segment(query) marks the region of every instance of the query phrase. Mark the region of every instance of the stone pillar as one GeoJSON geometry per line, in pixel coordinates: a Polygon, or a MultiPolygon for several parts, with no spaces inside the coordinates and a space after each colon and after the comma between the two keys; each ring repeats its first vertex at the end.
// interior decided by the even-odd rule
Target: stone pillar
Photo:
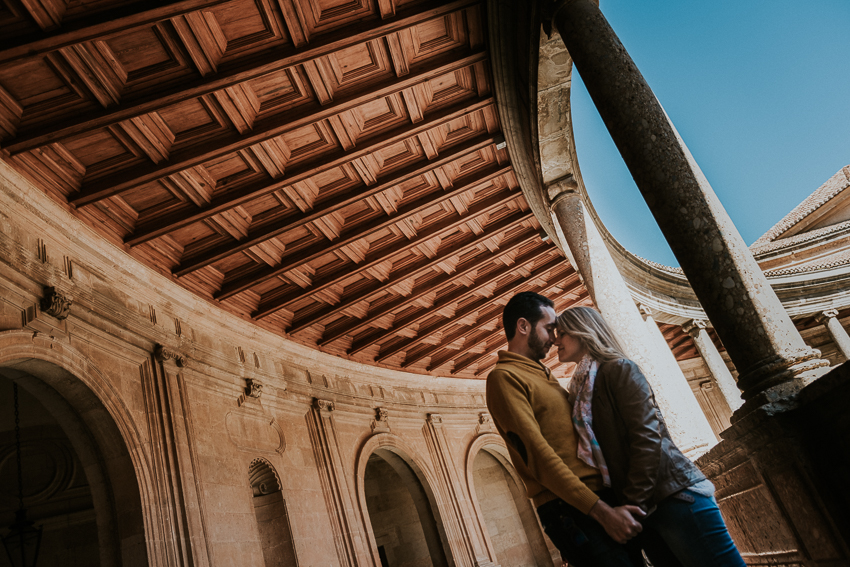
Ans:
{"type": "Polygon", "coordinates": [[[746,407],[756,407],[774,398],[795,393],[820,373],[816,369],[826,366],[818,351],[806,346],[723,207],[650,88],[593,0],[561,0],[554,8],[553,20],[597,108],[639,188],[708,316],[740,373],[738,384],[745,399],[759,397],[746,407]]]}
{"type": "Polygon", "coordinates": [[[314,398],[312,408],[306,417],[315,460],[323,491],[332,530],[328,541],[335,545],[340,567],[359,567],[366,564],[369,556],[364,539],[355,518],[354,508],[347,480],[345,465],[332,413],[335,409],[334,401],[314,398]]]}
{"type": "Polygon", "coordinates": [[[571,178],[550,184],[549,194],[557,193],[552,202],[551,207],[572,259],[596,307],[614,330],[630,357],[638,363],[652,386],[672,437],[681,450],[690,456],[700,454],[716,443],[714,434],[673,355],[654,323],[656,338],[649,332],[603,239],[576,188],[575,182],[571,178]]]}
{"type": "Polygon", "coordinates": [[[489,560],[484,541],[477,536],[481,535],[470,525],[475,515],[474,509],[461,485],[460,480],[457,475],[457,467],[452,459],[450,445],[447,439],[441,414],[429,413],[423,431],[432,459],[436,466],[437,480],[446,498],[445,513],[442,518],[443,525],[453,557],[454,567],[498,567],[489,560]]]}
{"type": "Polygon", "coordinates": [[[682,327],[693,339],[697,349],[733,412],[739,408],[743,403],[738,387],[725,362],[708,334],[706,321],[700,320],[691,320],[682,327]]]}
{"type": "Polygon", "coordinates": [[[830,309],[822,312],[817,318],[818,322],[823,323],[826,327],[841,353],[844,355],[845,359],[850,360],[850,336],[843,327],[838,319],[838,311],[834,309],[830,309]]]}

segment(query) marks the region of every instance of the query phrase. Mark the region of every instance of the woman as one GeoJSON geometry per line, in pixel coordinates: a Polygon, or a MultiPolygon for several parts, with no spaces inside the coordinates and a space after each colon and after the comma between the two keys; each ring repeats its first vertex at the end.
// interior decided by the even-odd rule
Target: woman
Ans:
{"type": "Polygon", "coordinates": [[[627,358],[612,331],[596,310],[585,307],[573,307],[557,317],[557,341],[559,360],[578,364],[569,388],[573,420],[579,440],[578,455],[581,460],[601,471],[605,485],[611,487],[623,505],[636,505],[646,512],[640,544],[655,567],[682,565],[686,567],[744,567],[744,563],[728,532],[713,495],[714,487],[691,461],[680,452],[670,437],[649,385],[637,364],[627,358]]]}

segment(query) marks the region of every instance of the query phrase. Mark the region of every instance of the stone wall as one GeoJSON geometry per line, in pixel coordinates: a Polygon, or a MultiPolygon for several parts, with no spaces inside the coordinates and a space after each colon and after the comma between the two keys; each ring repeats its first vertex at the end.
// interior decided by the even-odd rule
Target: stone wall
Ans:
{"type": "Polygon", "coordinates": [[[375,450],[395,454],[416,475],[429,499],[449,563],[458,567],[495,564],[498,560],[478,513],[471,482],[473,461],[485,438],[490,445],[501,445],[485,411],[483,382],[414,375],[364,365],[312,350],[226,313],[135,261],[129,254],[100,237],[0,162],[0,373],[40,400],[70,437],[91,487],[103,565],[264,565],[263,540],[250,479],[251,465],[260,457],[276,471],[299,566],[380,566],[380,560],[364,494],[366,463],[375,450]],[[41,303],[50,292],[54,301],[41,303]]]}

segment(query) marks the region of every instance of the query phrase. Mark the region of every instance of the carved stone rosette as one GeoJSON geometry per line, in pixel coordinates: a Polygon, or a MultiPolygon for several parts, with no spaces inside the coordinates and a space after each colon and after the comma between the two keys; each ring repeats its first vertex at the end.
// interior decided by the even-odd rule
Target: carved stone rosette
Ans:
{"type": "Polygon", "coordinates": [[[66,319],[69,315],[72,302],[68,297],[60,292],[54,287],[51,286],[44,289],[44,296],[40,302],[40,307],[43,312],[57,319],[62,320],[66,319]]]}
{"type": "Polygon", "coordinates": [[[170,349],[164,345],[158,344],[155,349],[154,354],[157,360],[164,362],[172,359],[178,367],[185,367],[187,364],[187,360],[185,356],[176,351],[170,349]]]}

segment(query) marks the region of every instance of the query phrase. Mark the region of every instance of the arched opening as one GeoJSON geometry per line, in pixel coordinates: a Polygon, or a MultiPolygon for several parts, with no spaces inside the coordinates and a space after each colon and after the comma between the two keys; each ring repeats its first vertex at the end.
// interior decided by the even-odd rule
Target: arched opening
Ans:
{"type": "Polygon", "coordinates": [[[445,567],[449,565],[443,539],[428,494],[412,468],[398,454],[386,449],[376,449],[369,457],[365,467],[364,486],[366,505],[380,561],[381,567],[445,567]]]}
{"type": "MultiPolygon", "coordinates": [[[[83,566],[100,564],[98,534],[91,491],[80,459],[59,423],[34,396],[19,386],[17,392],[20,420],[22,487],[27,518],[42,529],[38,560],[40,565],[54,565],[83,566]]],[[[0,377],[0,526],[4,529],[13,523],[19,504],[17,496],[18,479],[15,440],[15,418],[13,408],[14,382],[0,377]]],[[[6,552],[0,555],[0,566],[9,565],[6,552]]]]}
{"type": "Polygon", "coordinates": [[[552,554],[545,541],[535,512],[524,490],[504,457],[493,447],[485,447],[476,452],[472,465],[472,477],[479,513],[483,518],[497,563],[505,567],[529,567],[552,564],[552,554]]]}
{"type": "Polygon", "coordinates": [[[249,468],[249,481],[252,489],[254,513],[256,518],[265,567],[281,566],[292,567],[298,565],[297,556],[285,501],[280,480],[274,467],[264,459],[258,458],[253,461],[249,468]]]}
{"type": "MultiPolygon", "coordinates": [[[[52,362],[35,358],[7,359],[0,363],[0,485],[1,493],[0,529],[4,532],[17,508],[17,477],[14,446],[13,383],[18,385],[25,503],[28,519],[43,527],[38,565],[61,565],[140,566],[148,564],[144,514],[135,465],[123,435],[129,420],[124,414],[124,428],[120,429],[112,414],[92,389],[77,376],[52,362]]],[[[107,394],[106,398],[113,406],[118,402],[107,394]]],[[[0,566],[9,561],[3,553],[0,566]]]]}

